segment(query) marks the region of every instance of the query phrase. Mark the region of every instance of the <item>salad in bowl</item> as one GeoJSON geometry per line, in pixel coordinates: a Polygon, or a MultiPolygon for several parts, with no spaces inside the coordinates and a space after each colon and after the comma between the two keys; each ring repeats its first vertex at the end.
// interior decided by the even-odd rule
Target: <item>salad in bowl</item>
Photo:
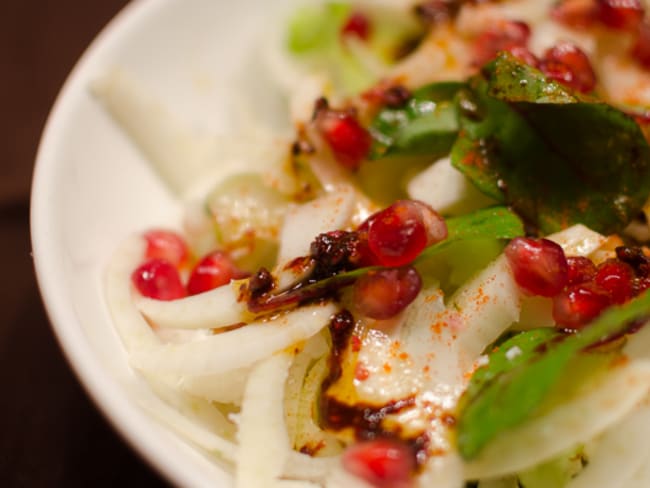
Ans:
{"type": "Polygon", "coordinates": [[[650,485],[650,330],[644,326],[650,318],[650,203],[650,22],[644,2],[605,0],[502,0],[358,1],[298,4],[259,49],[256,61],[268,90],[241,94],[235,132],[209,137],[183,125],[135,76],[117,66],[92,84],[95,98],[135,143],[185,211],[183,221],[126,236],[106,267],[103,291],[131,366],[170,408],[155,413],[170,428],[232,472],[235,487],[261,487],[618,487],[650,485]],[[273,124],[257,114],[256,100],[272,98],[277,107],[273,124]]]}

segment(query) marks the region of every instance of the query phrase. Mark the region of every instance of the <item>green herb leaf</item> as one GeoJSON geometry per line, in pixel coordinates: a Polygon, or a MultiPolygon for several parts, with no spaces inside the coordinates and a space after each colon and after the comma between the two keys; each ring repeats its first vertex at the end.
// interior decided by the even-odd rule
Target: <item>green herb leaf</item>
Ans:
{"type": "Polygon", "coordinates": [[[295,54],[300,54],[327,49],[338,40],[340,29],[351,10],[350,4],[331,2],[321,6],[308,5],[298,9],[289,22],[287,43],[290,51],[295,54]]]}
{"type": "MultiPolygon", "coordinates": [[[[548,340],[543,347],[533,348],[533,353],[524,361],[505,364],[501,361],[490,371],[481,373],[468,392],[468,397],[459,401],[458,436],[458,445],[461,455],[468,460],[474,458],[487,443],[502,432],[524,422],[537,414],[567,373],[569,363],[579,358],[580,352],[586,348],[625,332],[632,322],[650,320],[650,290],[622,306],[610,308],[583,330],[561,341],[548,340]]],[[[531,338],[531,342],[535,342],[538,338],[531,338]]]]}
{"type": "Polygon", "coordinates": [[[369,128],[374,140],[370,158],[375,159],[387,156],[427,156],[430,160],[448,154],[457,135],[458,129],[458,120],[454,97],[464,84],[456,82],[442,82],[427,85],[415,91],[403,108],[384,108],[377,115],[369,128]]]}
{"type": "Polygon", "coordinates": [[[457,217],[446,219],[448,234],[447,239],[429,247],[420,254],[417,261],[422,261],[438,253],[452,244],[459,241],[486,239],[511,239],[524,234],[523,224],[517,215],[507,208],[498,206],[479,210],[472,213],[457,217]]]}
{"type": "Polygon", "coordinates": [[[551,233],[579,222],[601,233],[620,231],[639,211],[646,199],[650,182],[650,148],[636,122],[622,111],[595,99],[574,94],[559,84],[549,81],[537,70],[521,63],[506,52],[484,68],[482,74],[471,79],[468,88],[459,92],[460,133],[452,150],[452,164],[470,178],[479,189],[490,196],[513,207],[525,219],[545,233],[551,233]]]}

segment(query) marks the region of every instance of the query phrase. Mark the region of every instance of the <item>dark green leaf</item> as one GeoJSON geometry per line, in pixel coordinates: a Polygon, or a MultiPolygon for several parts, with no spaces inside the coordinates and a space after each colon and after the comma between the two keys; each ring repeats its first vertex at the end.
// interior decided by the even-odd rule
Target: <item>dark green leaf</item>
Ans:
{"type": "Polygon", "coordinates": [[[455,82],[442,82],[428,85],[416,90],[403,108],[383,108],[375,118],[370,128],[374,141],[370,158],[375,159],[386,156],[426,156],[430,159],[447,155],[456,137],[458,129],[458,120],[454,97],[463,84],[455,82]]]}
{"type": "Polygon", "coordinates": [[[511,206],[528,221],[547,234],[579,222],[599,232],[608,233],[619,231],[636,215],[646,199],[650,185],[650,149],[640,129],[632,118],[611,106],[591,98],[576,95],[557,83],[547,81],[540,72],[519,62],[508,54],[502,54],[479,75],[470,80],[468,88],[459,93],[460,132],[452,151],[452,164],[468,176],[481,191],[511,206]],[[462,107],[475,107],[470,112],[462,107]]]}
{"type": "Polygon", "coordinates": [[[470,398],[461,400],[458,424],[458,444],[461,455],[466,459],[473,459],[489,441],[502,432],[523,423],[539,412],[545,402],[562,380],[573,368],[569,369],[568,365],[573,361],[580,361],[580,354],[585,348],[625,332],[632,322],[650,320],[650,290],[622,306],[610,308],[583,330],[561,341],[550,340],[544,347],[537,346],[525,361],[508,364],[500,363],[490,372],[480,373],[486,377],[477,379],[469,393],[470,398]]]}

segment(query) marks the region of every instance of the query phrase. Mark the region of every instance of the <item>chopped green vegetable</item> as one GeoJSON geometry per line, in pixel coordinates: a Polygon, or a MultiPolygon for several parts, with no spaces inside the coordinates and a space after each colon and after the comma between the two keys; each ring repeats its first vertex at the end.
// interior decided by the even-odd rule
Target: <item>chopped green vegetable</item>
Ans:
{"type": "Polygon", "coordinates": [[[343,3],[331,2],[321,6],[308,5],[298,9],[290,21],[288,28],[288,46],[290,51],[295,54],[304,54],[309,52],[327,49],[338,35],[344,21],[351,11],[351,5],[343,3]]]}
{"type": "Polygon", "coordinates": [[[545,233],[550,233],[577,223],[582,223],[601,233],[618,232],[638,213],[646,199],[650,181],[650,148],[636,122],[623,112],[598,100],[576,95],[557,83],[548,81],[539,71],[521,63],[507,53],[502,53],[496,60],[485,67],[481,74],[471,79],[468,88],[459,93],[460,132],[452,151],[452,164],[467,175],[480,190],[499,201],[509,204],[525,219],[545,233]]]}
{"type": "Polygon", "coordinates": [[[448,154],[456,138],[458,130],[458,119],[454,99],[458,91],[464,84],[457,82],[443,82],[427,85],[415,91],[403,108],[384,108],[376,116],[370,128],[374,141],[370,158],[377,159],[386,156],[426,156],[429,161],[448,154]]]}
{"type": "Polygon", "coordinates": [[[583,330],[561,341],[550,340],[542,347],[535,348],[520,361],[507,364],[505,369],[501,360],[491,371],[479,373],[485,378],[472,382],[472,388],[459,404],[458,443],[460,453],[466,459],[473,459],[490,440],[504,431],[522,423],[539,413],[552,395],[554,388],[562,387],[562,378],[567,376],[569,364],[588,356],[579,353],[585,348],[625,332],[631,322],[648,320],[650,316],[650,290],[624,305],[610,308],[583,330]]]}

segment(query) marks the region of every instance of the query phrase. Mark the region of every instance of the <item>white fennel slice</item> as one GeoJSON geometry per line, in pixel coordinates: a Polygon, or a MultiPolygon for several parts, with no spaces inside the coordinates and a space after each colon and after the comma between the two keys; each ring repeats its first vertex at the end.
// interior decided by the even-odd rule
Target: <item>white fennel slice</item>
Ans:
{"type": "Polygon", "coordinates": [[[636,472],[625,486],[627,488],[633,488],[646,487],[650,486],[650,450],[646,454],[645,461],[636,472]]]}
{"type": "Polygon", "coordinates": [[[250,373],[250,367],[245,367],[223,373],[206,375],[186,376],[173,376],[166,380],[168,384],[196,397],[209,401],[239,405],[243,397],[244,388],[248,374],[250,373]]]}
{"type": "Polygon", "coordinates": [[[134,351],[131,356],[132,365],[138,369],[164,375],[168,374],[179,375],[206,375],[223,373],[249,366],[296,343],[307,339],[315,334],[328,324],[331,315],[338,309],[334,304],[315,304],[287,312],[273,320],[254,322],[236,329],[198,340],[182,344],[166,344],[151,348],[134,351]]]}
{"type": "Polygon", "coordinates": [[[302,479],[319,483],[319,485],[325,480],[335,467],[339,461],[339,457],[315,457],[295,451],[290,451],[283,472],[283,477],[290,479],[302,479]]]}
{"type": "Polygon", "coordinates": [[[349,225],[355,209],[355,190],[350,187],[341,187],[311,202],[293,207],[287,212],[280,235],[280,247],[278,255],[278,264],[283,265],[298,257],[308,256],[310,252],[310,245],[316,236],[322,233],[345,228],[349,225]]]}
{"type": "Polygon", "coordinates": [[[579,475],[568,484],[566,488],[590,488],[596,486],[603,488],[625,488],[631,479],[647,460],[650,449],[650,406],[647,402],[642,404],[621,421],[608,429],[598,441],[594,450],[589,457],[589,463],[579,475]]]}
{"type": "Polygon", "coordinates": [[[603,375],[591,388],[562,404],[558,405],[546,414],[531,420],[521,426],[504,432],[488,444],[477,458],[468,463],[466,467],[466,474],[469,479],[494,478],[518,472],[552,459],[568,449],[591,440],[619,421],[636,407],[647,394],[650,386],[650,361],[636,361],[619,366],[603,375]]]}
{"type": "Polygon", "coordinates": [[[108,265],[105,277],[105,290],[106,302],[112,317],[116,329],[127,351],[131,351],[138,348],[151,347],[161,344],[160,340],[140,313],[134,304],[131,282],[131,274],[140,264],[145,253],[145,242],[140,236],[132,236],[119,247],[113,255],[108,265]]]}
{"type": "Polygon", "coordinates": [[[231,284],[219,287],[199,294],[171,301],[157,300],[140,296],[136,300],[137,307],[145,317],[159,328],[184,329],[218,329],[245,321],[248,312],[246,302],[238,300],[239,290],[242,282],[232,282],[231,284]]]}
{"type": "Polygon", "coordinates": [[[434,486],[437,488],[462,488],[465,486],[464,479],[463,463],[458,455],[452,452],[448,452],[441,456],[434,456],[429,458],[418,480],[418,488],[426,488],[434,486]]]}
{"type": "Polygon", "coordinates": [[[270,486],[280,477],[290,449],[284,418],[283,404],[285,383],[293,355],[285,352],[281,352],[264,360],[254,367],[247,381],[241,410],[238,434],[239,448],[238,446],[235,480],[236,488],[245,488],[270,486]]]}
{"type": "Polygon", "coordinates": [[[516,283],[505,255],[501,255],[460,289],[451,297],[449,307],[450,315],[456,314],[459,325],[457,333],[458,346],[461,356],[462,369],[466,371],[470,370],[471,366],[488,345],[494,342],[508,327],[519,319],[521,308],[521,293],[516,283]]]}
{"type": "Polygon", "coordinates": [[[408,195],[412,198],[425,202],[437,211],[446,215],[460,215],[494,204],[493,200],[481,193],[462,173],[452,166],[449,156],[437,161],[410,180],[407,189],[408,195]]]}

